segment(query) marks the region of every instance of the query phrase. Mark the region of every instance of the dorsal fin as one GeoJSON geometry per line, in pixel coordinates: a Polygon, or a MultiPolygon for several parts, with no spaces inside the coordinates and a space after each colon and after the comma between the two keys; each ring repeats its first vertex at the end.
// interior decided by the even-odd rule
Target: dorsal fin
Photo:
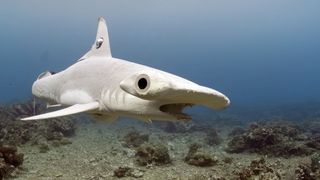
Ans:
{"type": "Polygon", "coordinates": [[[100,17],[98,20],[98,26],[96,38],[94,43],[92,46],[91,50],[84,55],[80,60],[93,56],[97,56],[112,57],[110,47],[108,32],[106,23],[104,19],[105,18],[100,17]]]}

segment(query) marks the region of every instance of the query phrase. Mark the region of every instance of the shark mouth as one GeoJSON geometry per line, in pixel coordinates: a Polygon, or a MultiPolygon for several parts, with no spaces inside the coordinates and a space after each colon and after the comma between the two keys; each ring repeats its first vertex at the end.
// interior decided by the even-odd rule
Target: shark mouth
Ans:
{"type": "Polygon", "coordinates": [[[191,120],[192,118],[191,116],[183,112],[183,110],[187,107],[191,107],[195,104],[185,103],[177,103],[175,104],[166,104],[159,107],[161,108],[159,108],[161,112],[168,114],[172,116],[173,116],[179,120],[191,120]]]}

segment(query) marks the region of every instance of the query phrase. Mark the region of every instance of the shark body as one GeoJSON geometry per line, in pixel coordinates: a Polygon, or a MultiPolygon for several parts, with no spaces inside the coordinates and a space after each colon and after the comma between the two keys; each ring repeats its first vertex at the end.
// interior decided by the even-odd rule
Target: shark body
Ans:
{"type": "Polygon", "coordinates": [[[106,24],[104,18],[99,18],[97,36],[91,50],[87,53],[74,64],[59,73],[52,73],[48,71],[42,73],[34,83],[32,87],[32,94],[39,98],[44,99],[51,103],[63,106],[64,108],[60,110],[30,117],[21,120],[32,120],[47,119],[85,112],[90,114],[97,118],[109,121],[115,120],[121,116],[133,118],[147,121],[154,120],[188,120],[192,117],[182,112],[185,107],[196,105],[203,105],[215,109],[221,109],[227,107],[230,103],[229,99],[221,93],[213,89],[201,86],[195,83],[180,77],[157,69],[112,57],[110,49],[108,33],[106,24]]]}

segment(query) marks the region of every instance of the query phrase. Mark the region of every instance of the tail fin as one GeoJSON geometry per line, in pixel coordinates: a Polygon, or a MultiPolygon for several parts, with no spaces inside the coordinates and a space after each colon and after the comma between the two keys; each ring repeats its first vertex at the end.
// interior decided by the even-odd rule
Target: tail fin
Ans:
{"type": "Polygon", "coordinates": [[[106,23],[104,19],[105,18],[100,17],[98,20],[98,26],[96,38],[95,42],[92,47],[90,51],[85,54],[80,60],[84,60],[86,58],[93,56],[99,56],[112,57],[110,47],[108,32],[106,23]]]}

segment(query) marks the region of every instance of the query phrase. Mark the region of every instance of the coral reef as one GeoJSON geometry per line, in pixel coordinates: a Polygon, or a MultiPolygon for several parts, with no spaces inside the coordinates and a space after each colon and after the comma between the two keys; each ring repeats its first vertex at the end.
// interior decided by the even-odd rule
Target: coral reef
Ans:
{"type": "Polygon", "coordinates": [[[315,153],[311,155],[310,158],[306,159],[303,161],[299,162],[294,172],[295,173],[295,177],[293,178],[300,180],[313,180],[320,179],[320,155],[319,153],[315,153]]]}
{"type": "MultiPolygon", "coordinates": [[[[71,142],[67,139],[60,129],[49,125],[50,120],[46,121],[25,122],[23,127],[29,131],[22,132],[21,124],[17,125],[13,123],[22,123],[14,120],[9,121],[12,127],[4,125],[4,119],[0,119],[1,133],[7,133],[5,140],[14,137],[12,133],[17,133],[17,140],[26,142],[21,149],[27,158],[28,162],[24,164],[23,168],[18,168],[12,172],[11,176],[20,179],[53,179],[115,179],[119,178],[128,179],[181,179],[196,180],[213,179],[217,180],[230,179],[257,179],[261,180],[278,179],[320,179],[319,131],[317,126],[316,117],[304,124],[304,119],[298,122],[286,122],[279,118],[275,120],[271,116],[269,122],[264,119],[253,118],[243,121],[251,124],[247,127],[232,123],[227,126],[217,125],[215,121],[198,122],[196,121],[184,123],[172,123],[176,129],[170,133],[160,130],[156,123],[148,124],[139,121],[123,120],[111,125],[98,123],[82,124],[83,128],[79,128],[77,132],[78,136],[72,137],[73,145],[55,149],[54,146],[60,146],[71,142]],[[169,149],[160,150],[149,142],[156,143],[163,143],[169,149]],[[230,154],[223,151],[229,141],[229,148],[241,154],[230,154]],[[187,145],[194,142],[199,143],[203,146],[195,144],[189,149],[187,145]],[[47,142],[47,132],[51,133],[52,137],[47,142]],[[45,154],[37,154],[35,150],[46,152],[51,151],[45,154]],[[28,146],[32,143],[36,144],[39,149],[28,146]],[[224,140],[218,146],[219,138],[224,140]],[[252,124],[253,120],[262,120],[252,124]],[[213,137],[212,144],[208,139],[213,137]],[[172,164],[170,160],[162,160],[172,158],[172,164]],[[29,172],[22,173],[25,169],[29,172]],[[48,127],[52,130],[47,131],[48,127]],[[159,167],[155,165],[164,165],[159,167]]],[[[9,168],[4,168],[1,172],[6,172],[9,168]]],[[[5,136],[0,133],[0,138],[5,136]]],[[[4,165],[0,163],[0,169],[4,165]]],[[[12,138],[12,142],[17,141],[12,138]]]]}
{"type": "Polygon", "coordinates": [[[300,166],[299,164],[295,171],[296,179],[301,180],[315,180],[317,179],[315,175],[312,171],[310,166],[304,164],[300,164],[300,166]]]}
{"type": "Polygon", "coordinates": [[[316,136],[311,136],[307,142],[306,141],[305,145],[311,148],[313,148],[319,150],[320,150],[320,134],[316,136]]]}
{"type": "Polygon", "coordinates": [[[320,154],[318,153],[314,153],[311,157],[311,167],[312,171],[315,171],[320,170],[320,154]]]}
{"type": "Polygon", "coordinates": [[[64,137],[70,137],[74,135],[75,133],[75,126],[74,122],[71,121],[73,120],[69,120],[64,118],[65,119],[55,119],[48,121],[49,130],[53,132],[57,132],[62,133],[64,137]]]}
{"type": "Polygon", "coordinates": [[[137,148],[135,156],[136,156],[136,160],[138,164],[138,165],[145,166],[152,164],[157,165],[163,165],[171,163],[171,159],[168,152],[168,148],[165,146],[161,144],[154,145],[148,144],[143,144],[137,148]]]}
{"type": "Polygon", "coordinates": [[[34,106],[32,101],[26,101],[28,102],[18,103],[0,108],[0,142],[4,144],[17,145],[24,144],[31,141],[31,144],[39,144],[45,139],[49,141],[54,140],[60,140],[64,137],[70,137],[74,135],[76,127],[75,128],[74,117],[70,116],[66,117],[47,120],[41,121],[26,121],[28,122],[17,120],[23,117],[28,116],[32,116],[35,110],[36,113],[43,112],[45,108],[42,104],[37,104],[34,106]]]}
{"type": "Polygon", "coordinates": [[[315,150],[306,146],[299,141],[302,133],[298,127],[290,124],[284,125],[274,125],[272,124],[268,125],[260,124],[253,123],[248,130],[241,134],[233,136],[229,142],[226,151],[233,153],[240,153],[245,151],[249,152],[253,152],[261,154],[266,154],[276,156],[281,156],[286,157],[293,156],[310,155],[315,150]]]}
{"type": "Polygon", "coordinates": [[[38,126],[37,124],[33,123],[24,122],[20,121],[8,121],[5,119],[0,119],[0,127],[1,125],[0,134],[0,142],[5,144],[9,144],[13,145],[18,144],[24,144],[32,139],[34,133],[38,126]]]}
{"type": "Polygon", "coordinates": [[[126,147],[130,147],[130,148],[134,147],[138,147],[144,143],[148,141],[149,137],[150,136],[145,134],[141,134],[137,131],[135,130],[133,131],[132,131],[126,134],[123,138],[123,145],[126,147]]]}
{"type": "Polygon", "coordinates": [[[279,173],[274,170],[271,166],[266,163],[265,159],[261,158],[261,159],[251,161],[250,165],[246,167],[239,171],[234,171],[235,179],[243,180],[250,179],[258,179],[262,180],[277,179],[281,179],[281,177],[279,173]]]}
{"type": "Polygon", "coordinates": [[[127,177],[131,175],[132,169],[133,168],[125,167],[119,167],[118,169],[114,170],[114,176],[118,177],[119,178],[123,177],[127,177]]]}
{"type": "Polygon", "coordinates": [[[139,170],[134,169],[129,167],[120,167],[115,170],[114,171],[114,176],[119,178],[126,177],[130,177],[139,178],[143,177],[143,172],[139,170]]]}
{"type": "Polygon", "coordinates": [[[45,105],[43,104],[38,103],[34,104],[33,100],[26,100],[28,101],[18,103],[10,104],[12,105],[5,106],[1,108],[0,113],[2,118],[10,120],[16,120],[25,117],[32,116],[32,115],[41,113],[45,111],[45,105]]]}
{"type": "Polygon", "coordinates": [[[21,165],[22,165],[24,155],[20,153],[19,155],[17,152],[17,148],[13,146],[2,145],[1,147],[0,145],[0,179],[2,179],[9,176],[12,171],[17,167],[21,165]]]}
{"type": "Polygon", "coordinates": [[[185,160],[185,162],[191,165],[204,167],[207,166],[211,166],[215,165],[218,161],[216,157],[212,157],[207,153],[200,150],[201,146],[202,145],[197,144],[193,144],[189,147],[189,151],[184,160],[185,160]]]}

